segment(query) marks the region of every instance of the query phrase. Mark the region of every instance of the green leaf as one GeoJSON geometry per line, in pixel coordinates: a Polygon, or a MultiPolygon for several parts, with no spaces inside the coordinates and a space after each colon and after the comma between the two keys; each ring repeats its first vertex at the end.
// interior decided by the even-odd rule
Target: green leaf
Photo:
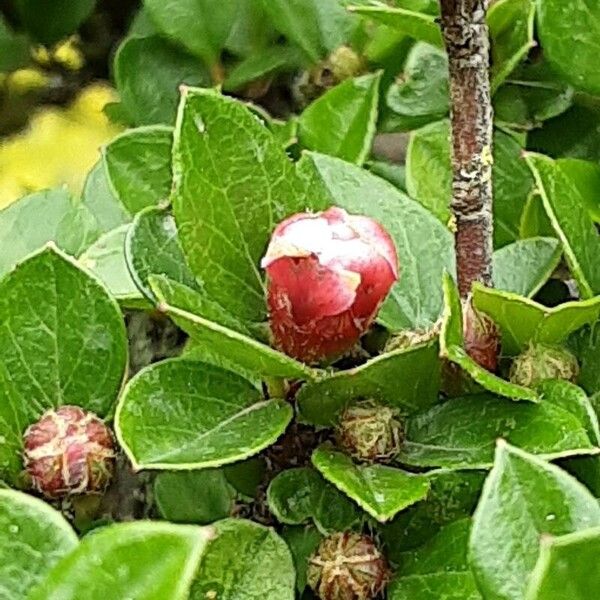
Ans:
{"type": "Polygon", "coordinates": [[[495,288],[524,296],[529,298],[535,295],[549,278],[559,263],[562,253],[562,248],[555,238],[534,237],[517,241],[494,252],[492,263],[492,269],[495,288]]]}
{"type": "MultiPolygon", "coordinates": [[[[444,223],[448,223],[450,218],[451,178],[449,123],[445,120],[425,126],[411,135],[407,156],[406,184],[409,195],[417,200],[430,210],[444,223]]],[[[500,247],[518,239],[520,217],[533,184],[533,180],[527,166],[521,159],[522,149],[513,137],[500,131],[494,131],[494,164],[493,168],[494,218],[495,222],[494,239],[495,247],[500,247]]]]}
{"type": "Polygon", "coordinates": [[[308,567],[308,562],[310,558],[316,550],[323,537],[321,533],[314,527],[284,527],[281,533],[282,537],[286,542],[292,554],[295,566],[296,576],[296,588],[299,593],[303,592],[307,584],[306,572],[308,567]]]}
{"type": "Polygon", "coordinates": [[[70,259],[55,250],[48,248],[31,257],[0,281],[0,395],[5,398],[0,407],[0,434],[4,438],[0,448],[0,477],[15,481],[21,470],[22,434],[27,427],[38,419],[45,410],[64,404],[77,405],[103,416],[109,411],[121,387],[127,361],[127,342],[125,328],[118,306],[98,281],[79,269],[70,259]]]}
{"type": "Polygon", "coordinates": [[[471,519],[463,519],[447,525],[434,537],[417,550],[403,554],[399,569],[395,573],[388,590],[389,600],[456,600],[476,600],[481,599],[467,560],[468,541],[471,525],[471,519]]]}
{"type": "Polygon", "coordinates": [[[116,196],[129,213],[134,214],[149,206],[154,206],[164,202],[168,198],[171,188],[171,162],[172,128],[164,126],[156,125],[129,130],[114,138],[103,150],[103,155],[106,171],[111,188],[116,196]]]}
{"type": "Polygon", "coordinates": [[[586,201],[582,198],[583,185],[575,183],[571,177],[569,166],[565,171],[561,164],[541,155],[527,154],[526,160],[532,171],[549,217],[563,245],[566,258],[577,281],[583,298],[588,298],[600,292],[600,237],[586,208],[586,201]]]}
{"type": "Polygon", "coordinates": [[[267,491],[267,498],[269,509],[280,522],[289,525],[300,525],[312,520],[320,532],[325,533],[350,529],[361,522],[361,513],[357,506],[313,469],[305,467],[287,469],[276,476],[271,482],[267,491]]]}
{"type": "Polygon", "coordinates": [[[579,197],[588,211],[591,217],[596,223],[600,223],[600,201],[597,191],[600,186],[600,166],[593,162],[570,158],[556,160],[556,164],[560,167],[561,172],[567,176],[576,189],[579,197]]]}
{"type": "Polygon", "coordinates": [[[568,348],[573,351],[577,358],[580,366],[580,370],[577,382],[588,394],[593,394],[600,391],[600,326],[595,324],[590,327],[586,327],[577,332],[569,337],[567,344],[568,348]]]}
{"type": "Polygon", "coordinates": [[[386,104],[388,111],[384,116],[384,131],[408,131],[442,119],[448,114],[449,105],[448,63],[446,54],[442,49],[423,42],[418,42],[411,49],[404,65],[404,73],[399,83],[395,83],[390,86],[386,95],[386,104]]]}
{"type": "Polygon", "coordinates": [[[406,440],[398,460],[406,465],[426,467],[471,468],[487,468],[492,464],[495,443],[498,438],[503,438],[527,451],[550,459],[585,454],[595,454],[596,448],[587,435],[585,426],[575,415],[552,402],[543,400],[536,404],[528,402],[519,403],[486,394],[452,399],[423,413],[410,417],[407,421],[406,440]]]}
{"type": "Polygon", "coordinates": [[[149,278],[153,275],[162,275],[193,290],[197,287],[194,277],[186,263],[180,243],[175,222],[171,214],[165,209],[157,207],[148,207],[137,214],[128,232],[125,244],[125,254],[127,265],[136,285],[146,297],[152,301],[156,301],[156,296],[150,287],[149,278]]]}
{"type": "Polygon", "coordinates": [[[305,384],[299,391],[297,398],[300,419],[313,425],[330,426],[335,423],[338,415],[348,403],[359,398],[369,398],[401,409],[403,413],[410,413],[427,407],[437,402],[440,383],[440,364],[438,356],[439,349],[436,341],[413,348],[386,353],[376,357],[357,367],[337,372],[305,384]],[[410,386],[398,386],[398,381],[412,381],[410,386]]]}
{"type": "Polygon", "coordinates": [[[45,580],[37,587],[27,600],[80,600],[83,589],[87,600],[122,600],[134,594],[138,600],[183,600],[187,598],[191,583],[207,543],[214,533],[214,529],[164,523],[139,521],[111,525],[85,537],[77,548],[56,565],[45,580]]]}
{"type": "Polygon", "coordinates": [[[226,466],[222,469],[228,482],[239,493],[248,498],[255,498],[257,489],[264,479],[265,472],[267,467],[265,457],[258,456],[226,466]]]}
{"type": "Polygon", "coordinates": [[[582,484],[557,467],[501,441],[497,446],[494,466],[485,484],[480,502],[474,515],[470,544],[470,563],[479,587],[486,598],[495,599],[518,600],[525,597],[528,580],[539,556],[540,537],[546,534],[562,535],[600,525],[600,508],[597,501],[582,484]]]}
{"type": "Polygon", "coordinates": [[[208,84],[209,78],[204,66],[195,58],[171,46],[164,40],[156,35],[148,37],[132,37],[125,39],[118,49],[114,61],[114,78],[122,103],[133,125],[147,125],[160,123],[171,124],[176,113],[179,86],[183,84],[194,85],[208,84]]]}
{"type": "Polygon", "coordinates": [[[538,32],[545,56],[549,62],[564,78],[581,91],[596,95],[600,93],[600,75],[596,67],[596,61],[599,48],[600,24],[600,5],[586,0],[575,0],[567,5],[560,0],[537,0],[537,18],[538,32]],[[576,40],[577,52],[573,52],[573,42],[576,40]]]}
{"type": "Polygon", "coordinates": [[[375,133],[378,113],[379,88],[381,77],[381,71],[352,79],[347,79],[327,92],[307,107],[299,118],[299,141],[304,148],[330,155],[361,165],[369,154],[375,133]]]}
{"type": "Polygon", "coordinates": [[[487,17],[491,40],[491,83],[492,91],[497,90],[500,85],[523,59],[535,45],[534,32],[535,4],[533,0],[501,0],[490,7],[487,17]]]}
{"type": "Polygon", "coordinates": [[[450,275],[446,274],[443,281],[443,285],[445,300],[445,306],[440,337],[440,355],[459,365],[473,380],[485,389],[496,394],[515,400],[526,400],[534,402],[537,400],[537,393],[529,388],[511,383],[483,368],[469,355],[464,347],[462,305],[456,284],[450,275]]]}
{"type": "Polygon", "coordinates": [[[15,0],[14,5],[20,20],[29,33],[39,42],[47,45],[58,41],[64,37],[75,32],[80,25],[92,12],[96,3],[96,0],[15,0]]]}
{"type": "Polygon", "coordinates": [[[294,600],[295,580],[294,566],[291,554],[286,544],[273,530],[249,521],[234,519],[228,519],[215,524],[218,536],[210,543],[202,561],[190,594],[190,600],[205,600],[212,597],[222,600],[294,600]]]}
{"type": "Polygon", "coordinates": [[[356,19],[346,11],[338,0],[263,0],[263,7],[276,29],[292,42],[302,49],[311,62],[316,63],[322,57],[345,43],[349,38],[356,24],[356,19]]]}
{"type": "Polygon", "coordinates": [[[418,12],[402,8],[394,8],[382,6],[355,6],[350,9],[356,13],[375,20],[410,36],[417,40],[424,41],[439,47],[443,47],[443,42],[441,32],[434,15],[418,12]]]}
{"type": "Polygon", "coordinates": [[[264,400],[261,393],[244,379],[214,366],[184,359],[171,359],[146,368],[129,382],[120,400],[115,418],[115,427],[120,443],[137,469],[189,470],[220,466],[252,456],[273,443],[284,432],[292,417],[291,405],[279,400],[264,400]]]}
{"type": "Polygon", "coordinates": [[[286,217],[309,207],[314,208],[317,201],[325,205],[326,199],[316,200],[304,180],[295,175],[295,167],[277,141],[254,113],[237,101],[222,96],[212,90],[188,89],[183,96],[176,125],[173,160],[174,182],[173,207],[181,241],[189,266],[211,298],[241,319],[258,322],[264,319],[266,310],[263,276],[257,267],[274,227],[286,217]],[[235,130],[235,143],[231,137],[235,130]]]}
{"type": "Polygon", "coordinates": [[[219,54],[224,47],[231,31],[232,25],[238,11],[238,2],[234,0],[224,2],[213,0],[144,0],[144,5],[156,27],[169,38],[210,65],[217,63],[219,59],[219,54]]]}
{"type": "Polygon", "coordinates": [[[0,579],[2,583],[1,597],[7,600],[25,600],[29,592],[63,556],[75,548],[78,542],[76,534],[61,514],[42,501],[26,494],[11,490],[0,490],[0,579]]]}
{"type": "Polygon", "coordinates": [[[504,353],[510,356],[519,354],[533,341],[551,344],[559,344],[571,334],[587,324],[593,323],[600,318],[600,296],[588,300],[567,302],[553,308],[548,308],[529,299],[507,292],[495,290],[476,284],[473,289],[473,299],[475,307],[489,315],[499,327],[502,335],[502,348],[504,353]]]}
{"type": "Polygon", "coordinates": [[[199,471],[165,472],[159,473],[154,481],[154,499],[161,517],[172,522],[202,524],[209,524],[215,521],[229,516],[234,506],[235,493],[229,485],[222,469],[208,469],[199,471]]]}
{"type": "Polygon", "coordinates": [[[300,170],[314,171],[331,195],[331,202],[353,213],[370,216],[383,225],[394,240],[399,257],[401,268],[400,281],[396,283],[378,315],[379,321],[392,330],[429,328],[438,318],[442,308],[442,293],[439,283],[444,271],[455,272],[452,234],[425,209],[387,182],[359,168],[332,157],[309,152],[300,163],[300,170]],[[423,252],[423,240],[428,240],[427,252],[423,252]]]}
{"type": "Polygon", "coordinates": [[[600,596],[600,579],[595,565],[600,548],[600,526],[556,537],[547,535],[542,538],[540,545],[540,555],[537,563],[531,575],[525,599],[530,600],[587,600],[600,596]]]}
{"type": "Polygon", "coordinates": [[[383,465],[355,465],[351,458],[340,452],[334,451],[327,447],[320,447],[312,454],[312,462],[322,475],[353,500],[370,515],[380,522],[387,521],[406,508],[424,498],[429,490],[429,481],[425,476],[409,473],[396,468],[383,465]]]}
{"type": "Polygon", "coordinates": [[[129,273],[125,259],[125,241],[130,225],[125,224],[103,235],[79,257],[78,262],[101,280],[115,299],[126,305],[141,303],[143,299],[129,273]]]}
{"type": "Polygon", "coordinates": [[[30,51],[30,43],[26,35],[14,32],[8,25],[2,15],[0,15],[0,72],[6,72],[15,70],[25,66],[31,61],[30,51]]]}

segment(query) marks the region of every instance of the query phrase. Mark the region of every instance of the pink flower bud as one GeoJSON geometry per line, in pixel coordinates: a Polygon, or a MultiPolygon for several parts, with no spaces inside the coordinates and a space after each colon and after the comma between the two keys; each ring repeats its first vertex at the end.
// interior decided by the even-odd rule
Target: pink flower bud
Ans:
{"type": "Polygon", "coordinates": [[[24,435],[24,459],[25,467],[31,479],[33,488],[49,498],[57,498],[62,496],[83,493],[102,492],[112,477],[115,456],[113,435],[102,420],[92,413],[75,406],[63,406],[45,412],[39,421],[28,428],[24,435]]]}
{"type": "Polygon", "coordinates": [[[308,363],[335,358],[350,349],[371,324],[394,282],[398,279],[398,259],[392,239],[380,224],[367,217],[350,215],[343,209],[333,207],[322,213],[299,213],[277,225],[261,264],[268,274],[268,301],[271,328],[276,346],[290,356],[308,363]]]}

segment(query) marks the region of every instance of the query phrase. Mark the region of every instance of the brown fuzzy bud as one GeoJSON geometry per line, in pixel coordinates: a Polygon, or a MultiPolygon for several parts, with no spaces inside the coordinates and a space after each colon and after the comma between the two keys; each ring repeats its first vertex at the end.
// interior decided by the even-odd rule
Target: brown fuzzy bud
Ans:
{"type": "Polygon", "coordinates": [[[114,467],[115,453],[112,433],[102,420],[92,413],[75,406],[62,406],[45,412],[39,421],[28,428],[24,435],[24,461],[26,470],[31,479],[33,488],[49,498],[57,498],[68,495],[103,491],[110,480],[114,467]]]}
{"type": "Polygon", "coordinates": [[[334,533],[325,538],[309,561],[307,576],[308,584],[321,600],[371,600],[382,593],[389,579],[390,571],[386,560],[370,537],[352,532],[334,533]]]}
{"type": "Polygon", "coordinates": [[[336,439],[338,446],[355,459],[370,462],[388,462],[394,459],[400,449],[403,436],[403,430],[398,411],[388,406],[380,405],[371,400],[357,402],[348,406],[342,413],[336,431],[336,439]]]}
{"type": "Polygon", "coordinates": [[[435,326],[427,330],[405,330],[397,333],[390,337],[385,346],[384,352],[390,352],[398,350],[403,350],[411,348],[415,346],[429,342],[439,335],[439,325],[436,324],[435,326]]]}
{"type": "Polygon", "coordinates": [[[484,314],[474,308],[470,299],[467,299],[463,305],[463,324],[464,346],[468,355],[483,368],[491,372],[496,372],[498,365],[498,359],[500,351],[500,336],[498,328],[494,321],[484,314]]]}
{"type": "Polygon", "coordinates": [[[575,382],[579,373],[579,365],[575,356],[567,350],[559,346],[540,343],[529,345],[526,351],[515,358],[510,371],[510,381],[516,384],[528,387],[532,387],[543,380],[554,379],[562,379],[575,382]]]}

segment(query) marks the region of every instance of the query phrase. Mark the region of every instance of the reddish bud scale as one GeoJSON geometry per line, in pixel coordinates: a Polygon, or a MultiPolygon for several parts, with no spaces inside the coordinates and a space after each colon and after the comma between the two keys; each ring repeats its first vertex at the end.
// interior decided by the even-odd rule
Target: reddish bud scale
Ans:
{"type": "Polygon", "coordinates": [[[75,406],[64,406],[47,411],[39,421],[28,428],[24,435],[24,460],[26,471],[30,476],[33,488],[49,498],[57,498],[67,495],[102,491],[110,480],[114,466],[115,453],[113,436],[104,422],[92,413],[75,406]]]}
{"type": "Polygon", "coordinates": [[[389,235],[378,223],[367,217],[350,215],[340,208],[333,207],[324,212],[315,214],[301,213],[293,216],[277,225],[262,264],[268,275],[268,302],[271,329],[276,347],[290,356],[308,363],[337,357],[351,348],[368,328],[398,276],[398,261],[394,245],[389,235]]]}
{"type": "Polygon", "coordinates": [[[463,305],[463,329],[465,350],[472,359],[485,369],[491,372],[495,372],[498,367],[498,359],[500,351],[500,334],[497,326],[491,318],[474,308],[470,299],[467,299],[463,305]]]}

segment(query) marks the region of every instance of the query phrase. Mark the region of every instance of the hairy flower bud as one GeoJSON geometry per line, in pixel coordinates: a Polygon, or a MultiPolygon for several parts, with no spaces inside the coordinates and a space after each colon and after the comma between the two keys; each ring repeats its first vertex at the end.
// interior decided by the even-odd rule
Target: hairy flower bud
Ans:
{"type": "Polygon", "coordinates": [[[322,541],[314,555],[310,558],[307,573],[308,583],[320,600],[371,600],[382,593],[388,581],[390,573],[388,563],[369,536],[351,532],[331,534],[322,541]]]}
{"type": "Polygon", "coordinates": [[[336,440],[339,447],[352,457],[362,461],[389,462],[399,453],[403,435],[402,425],[399,419],[399,412],[391,407],[378,404],[371,400],[357,402],[347,407],[341,414],[336,431],[336,440]]]}
{"type": "Polygon", "coordinates": [[[109,482],[113,472],[115,455],[113,435],[103,421],[92,413],[75,406],[63,406],[46,412],[39,421],[28,428],[24,435],[24,461],[26,470],[30,477],[33,488],[49,498],[57,498],[67,495],[96,492],[101,492],[109,482]]]}
{"type": "Polygon", "coordinates": [[[497,326],[491,318],[474,308],[471,300],[467,299],[463,305],[463,329],[465,350],[472,359],[482,367],[491,372],[496,372],[498,365],[498,359],[500,351],[500,334],[497,326]]]}
{"type": "Polygon", "coordinates": [[[268,301],[271,329],[276,346],[290,356],[308,363],[334,358],[349,350],[369,327],[390,289],[398,277],[398,260],[393,242],[389,235],[378,223],[367,217],[350,215],[343,209],[333,207],[324,212],[296,214],[279,224],[273,234],[266,254],[261,263],[268,276],[268,301]]]}
{"type": "Polygon", "coordinates": [[[532,387],[543,380],[554,379],[562,379],[575,382],[579,373],[579,367],[576,357],[566,349],[559,346],[540,343],[532,343],[527,350],[515,358],[510,371],[510,381],[516,384],[528,387],[532,387]]]}

